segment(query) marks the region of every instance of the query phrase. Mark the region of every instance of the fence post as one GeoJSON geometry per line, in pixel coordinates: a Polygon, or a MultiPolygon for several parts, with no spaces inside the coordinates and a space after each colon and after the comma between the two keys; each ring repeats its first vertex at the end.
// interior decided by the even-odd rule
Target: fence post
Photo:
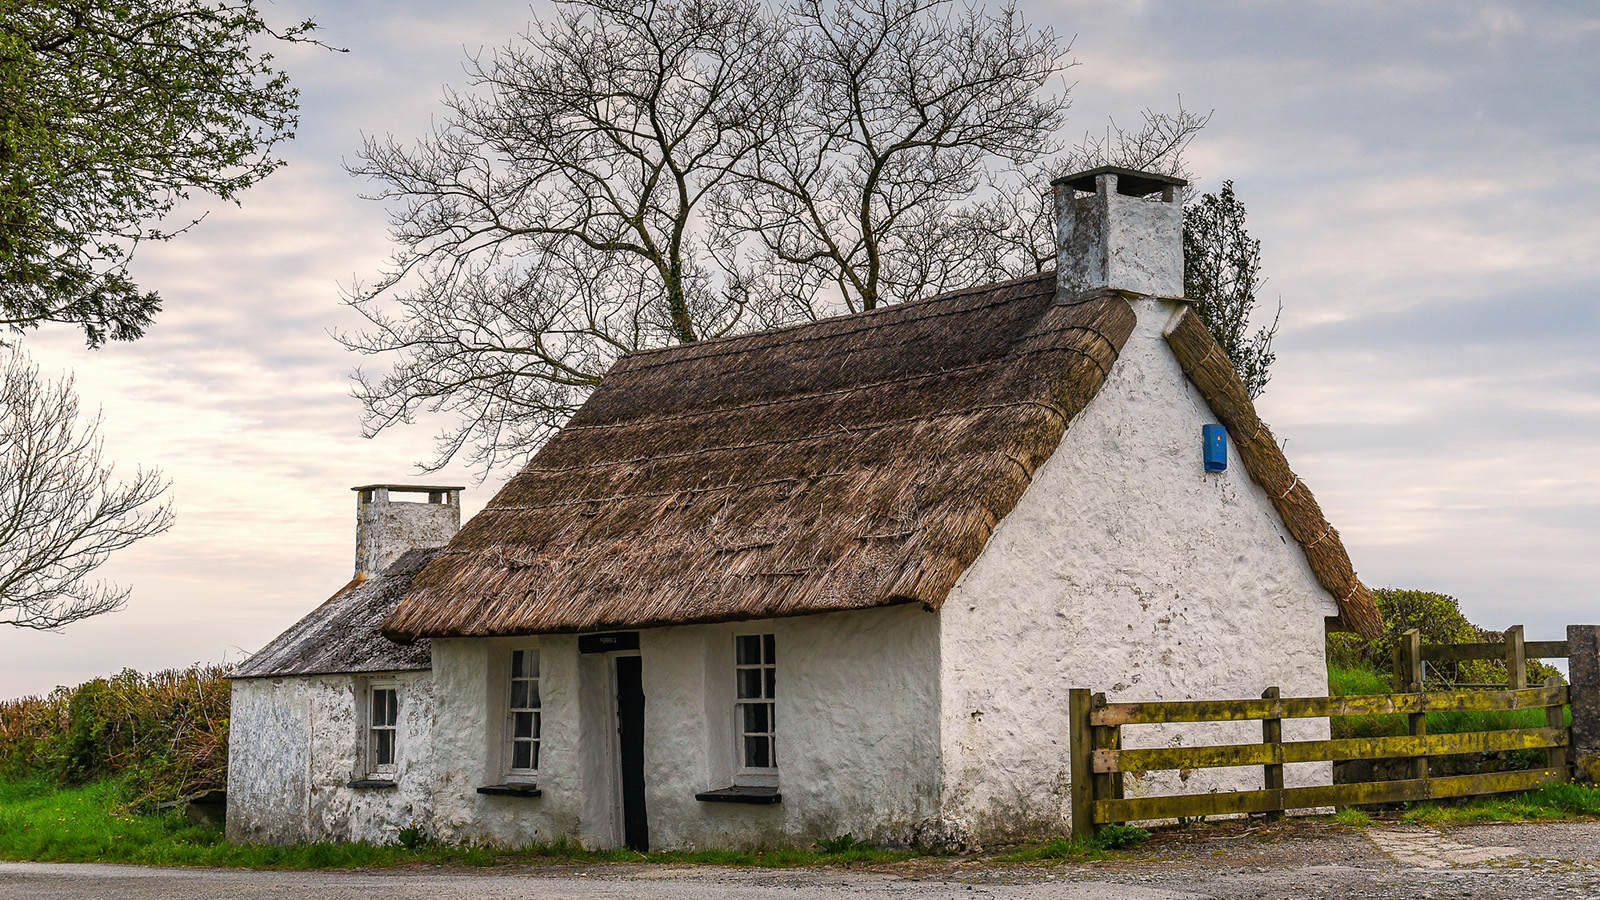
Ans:
{"type": "MultiPolygon", "coordinates": [[[[1559,746],[1547,749],[1546,767],[1561,772],[1564,778],[1570,779],[1569,760],[1569,747],[1559,746]]],[[[1552,729],[1565,730],[1564,704],[1556,702],[1546,707],[1546,727],[1552,729]]],[[[1546,690],[1558,690],[1562,684],[1559,676],[1552,675],[1544,683],[1546,690]]]]}
{"type": "Polygon", "coordinates": [[[1522,690],[1527,688],[1525,647],[1524,640],[1524,629],[1522,625],[1514,625],[1505,630],[1505,664],[1509,690],[1522,690]]]}
{"type": "Polygon", "coordinates": [[[1069,689],[1069,746],[1071,777],[1070,793],[1072,834],[1075,838],[1086,839],[1097,833],[1091,806],[1095,800],[1092,762],[1093,746],[1090,721],[1091,705],[1091,692],[1087,689],[1069,689]]]}
{"type": "Polygon", "coordinates": [[[1572,731],[1573,760],[1577,765],[1580,777],[1592,782],[1600,782],[1600,625],[1569,625],[1566,630],[1569,649],[1570,700],[1573,720],[1572,731]]]}
{"type": "Polygon", "coordinates": [[[1417,629],[1410,629],[1402,634],[1395,648],[1395,681],[1394,688],[1397,693],[1410,693],[1421,692],[1423,688],[1423,666],[1420,634],[1417,629]]]}
{"type": "MultiPolygon", "coordinates": [[[[1096,799],[1123,799],[1123,772],[1098,773],[1094,776],[1095,782],[1094,794],[1096,799]]],[[[1121,725],[1095,726],[1091,725],[1091,738],[1092,750],[1121,749],[1121,725]]],[[[1091,696],[1091,710],[1102,710],[1107,704],[1106,694],[1097,692],[1091,696]]]]}
{"type": "MultiPolygon", "coordinates": [[[[1262,718],[1263,743],[1274,745],[1282,745],[1282,718],[1262,718]]],[[[1281,791],[1284,787],[1284,768],[1281,763],[1264,765],[1264,789],[1281,791]]],[[[1277,700],[1281,696],[1279,686],[1273,686],[1263,690],[1262,699],[1277,700]]],[[[1282,809],[1267,811],[1266,816],[1269,821],[1277,821],[1282,819],[1284,814],[1282,809]]],[[[1275,757],[1281,758],[1281,753],[1275,757]]]]}
{"type": "MultiPolygon", "coordinates": [[[[1401,676],[1403,682],[1402,691],[1410,693],[1422,693],[1425,686],[1420,634],[1417,629],[1410,629],[1402,635],[1400,650],[1403,665],[1401,676]]],[[[1408,733],[1414,737],[1426,736],[1426,713],[1408,713],[1408,733]]],[[[1428,758],[1424,756],[1411,758],[1412,778],[1422,780],[1429,778],[1428,758]]]]}

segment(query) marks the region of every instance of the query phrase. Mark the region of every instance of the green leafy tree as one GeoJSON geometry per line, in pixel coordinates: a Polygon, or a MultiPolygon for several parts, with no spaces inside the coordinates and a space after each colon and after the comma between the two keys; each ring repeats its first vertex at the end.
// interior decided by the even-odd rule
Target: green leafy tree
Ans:
{"type": "MultiPolygon", "coordinates": [[[[1374,640],[1365,640],[1350,634],[1330,634],[1328,638],[1328,661],[1330,666],[1349,669],[1362,668],[1385,674],[1392,672],[1396,646],[1405,632],[1416,628],[1424,645],[1448,645],[1497,641],[1504,637],[1500,633],[1486,631],[1468,620],[1461,610],[1459,599],[1449,595],[1426,591],[1386,588],[1373,590],[1373,594],[1385,624],[1384,634],[1374,640]]],[[[1430,663],[1428,676],[1431,686],[1436,679],[1444,682],[1481,684],[1506,682],[1505,667],[1500,661],[1480,661],[1430,663]]],[[[1553,667],[1531,659],[1528,663],[1528,684],[1535,685],[1560,672],[1553,667]]]]}
{"type": "Polygon", "coordinates": [[[162,305],[159,294],[136,285],[127,268],[139,243],[169,240],[199,220],[165,224],[177,207],[197,192],[229,201],[283,164],[271,151],[296,125],[297,92],[254,42],[264,36],[300,42],[315,25],[308,21],[281,32],[269,28],[251,0],[0,0],[0,324],[17,333],[49,322],[81,327],[89,346],[140,337],[162,305]]]}
{"type": "Polygon", "coordinates": [[[1183,224],[1183,242],[1185,257],[1185,295],[1229,358],[1252,398],[1259,396],[1269,379],[1268,370],[1276,358],[1271,343],[1278,329],[1279,317],[1275,312],[1271,325],[1249,330],[1258,301],[1257,294],[1264,280],[1260,276],[1260,241],[1251,237],[1245,227],[1246,209],[1234,193],[1232,180],[1224,182],[1221,192],[1205,194],[1185,205],[1183,224]]]}

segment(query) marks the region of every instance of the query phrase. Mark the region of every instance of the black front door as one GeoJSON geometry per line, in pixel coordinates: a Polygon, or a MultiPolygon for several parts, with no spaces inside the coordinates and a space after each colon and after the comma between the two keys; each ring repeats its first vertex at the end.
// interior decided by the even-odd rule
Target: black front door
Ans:
{"type": "Polygon", "coordinates": [[[637,655],[616,657],[618,731],[619,735],[624,837],[625,846],[640,851],[648,851],[649,841],[645,801],[644,762],[644,695],[642,687],[641,660],[637,655]]]}

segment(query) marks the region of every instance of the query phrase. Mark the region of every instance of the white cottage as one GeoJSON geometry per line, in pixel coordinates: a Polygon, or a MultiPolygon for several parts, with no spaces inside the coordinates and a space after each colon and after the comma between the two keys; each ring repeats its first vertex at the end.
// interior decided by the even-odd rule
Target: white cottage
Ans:
{"type": "MultiPolygon", "coordinates": [[[[1288,466],[1214,342],[1182,300],[1181,213],[1171,178],[1106,167],[1056,182],[1063,252],[1056,272],[796,327],[628,355],[615,365],[582,410],[426,565],[387,569],[382,633],[398,647],[431,644],[431,674],[386,680],[346,667],[333,687],[308,683],[329,675],[253,660],[236,687],[228,829],[236,839],[369,838],[409,816],[444,840],[516,845],[565,838],[593,846],[672,848],[798,844],[847,832],[870,842],[971,844],[1063,833],[1068,829],[1067,689],[1104,689],[1112,701],[1254,696],[1271,684],[1294,696],[1326,693],[1325,629],[1377,630],[1380,621],[1334,532],[1288,466]],[[1227,468],[1207,466],[1201,438],[1204,426],[1226,425],[1227,468]],[[393,739],[394,770],[373,764],[371,748],[393,739]],[[389,717],[390,689],[401,725],[390,738],[376,734],[389,717]],[[343,714],[317,713],[313,690],[343,714]]],[[[1208,772],[1183,785],[1195,791],[1260,778],[1258,769],[1208,772]]],[[[1328,780],[1326,765],[1290,767],[1289,784],[1328,780]]],[[[1326,736],[1325,722],[1286,722],[1289,739],[1326,736]]],[[[1193,733],[1145,733],[1142,741],[1187,741],[1193,733]]],[[[378,610],[349,639],[371,641],[378,610]]]]}

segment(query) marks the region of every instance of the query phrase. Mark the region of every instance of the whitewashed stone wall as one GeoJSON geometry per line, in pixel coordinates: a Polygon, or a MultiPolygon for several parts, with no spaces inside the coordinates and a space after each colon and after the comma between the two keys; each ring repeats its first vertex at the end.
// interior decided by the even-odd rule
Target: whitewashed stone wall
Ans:
{"type": "MultiPolygon", "coordinates": [[[[919,839],[937,816],[939,766],[937,617],[915,606],[720,625],[661,628],[641,631],[640,651],[645,697],[645,777],[651,845],[654,849],[796,845],[848,832],[863,840],[904,843],[919,839]],[[776,638],[780,805],[760,806],[696,801],[696,793],[731,786],[735,761],[733,722],[733,635],[772,632],[776,638]]],[[[547,636],[525,640],[435,640],[433,649],[438,691],[451,701],[441,704],[434,738],[439,780],[433,824],[443,839],[515,846],[564,838],[593,846],[616,846],[622,838],[612,802],[613,694],[606,654],[579,654],[572,636],[547,636]],[[497,724],[504,719],[499,678],[512,648],[540,650],[543,717],[539,798],[478,795],[477,787],[502,781],[497,724]]]]}
{"type": "Polygon", "coordinates": [[[243,679],[233,681],[230,720],[227,832],[230,841],[282,844],[312,841],[362,841],[375,844],[395,843],[399,830],[414,822],[429,830],[433,788],[431,728],[435,714],[431,674],[426,671],[377,676],[396,683],[398,706],[395,788],[350,788],[347,784],[363,775],[363,736],[357,711],[363,677],[346,675],[243,679]]]}
{"type": "MultiPolygon", "coordinates": [[[[1105,692],[1111,701],[1257,697],[1272,684],[1286,696],[1327,695],[1324,618],[1337,612],[1263,492],[1249,477],[1230,442],[1227,471],[1204,472],[1200,426],[1217,421],[1172,356],[1161,333],[1178,304],[1146,298],[1135,303],[1139,321],[1099,395],[1073,420],[1061,446],[1037,473],[1015,510],[1001,522],[986,549],[948,596],[940,616],[944,813],[953,831],[977,842],[1054,833],[1070,828],[1067,691],[1075,686],[1105,692]]],[[[1124,728],[1125,747],[1261,740],[1257,722],[1210,726],[1124,728]]],[[[1183,789],[1261,788],[1259,766],[1129,782],[1129,796],[1183,789]]],[[[1286,740],[1326,738],[1326,720],[1287,720],[1286,740]]],[[[1287,784],[1327,783],[1327,763],[1287,767],[1287,784]]]]}

